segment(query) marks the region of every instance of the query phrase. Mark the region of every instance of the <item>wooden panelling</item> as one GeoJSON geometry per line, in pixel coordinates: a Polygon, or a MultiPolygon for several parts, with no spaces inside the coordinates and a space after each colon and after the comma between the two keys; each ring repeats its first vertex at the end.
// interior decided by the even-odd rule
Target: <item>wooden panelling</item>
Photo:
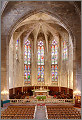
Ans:
{"type": "Polygon", "coordinates": [[[15,89],[15,94],[17,95],[21,93],[22,91],[22,87],[18,87],[16,88],[15,89]]]}
{"type": "Polygon", "coordinates": [[[63,87],[61,87],[61,92],[65,94],[67,94],[67,88],[63,87]]]}
{"type": "Polygon", "coordinates": [[[75,107],[81,107],[81,96],[77,95],[75,97],[75,107]]]}
{"type": "MultiPolygon", "coordinates": [[[[34,89],[34,86],[25,86],[27,87],[23,87],[23,93],[22,91],[22,87],[19,87],[15,88],[15,93],[13,96],[13,88],[11,89],[9,89],[9,98],[13,97],[14,95],[16,99],[16,95],[18,98],[18,94],[19,95],[23,96],[21,95],[28,96],[32,96],[33,94],[32,90],[34,89]]],[[[58,95],[59,96],[60,94],[60,99],[62,94],[65,95],[66,98],[67,92],[67,88],[63,87],[60,88],[61,89],[61,93],[60,91],[59,93],[59,87],[50,86],[49,88],[48,86],[48,88],[50,91],[49,90],[49,95],[54,96],[54,95],[58,95]]],[[[67,95],[72,97],[71,98],[73,97],[73,90],[71,89],[69,89],[69,94],[67,95]]],[[[40,87],[41,86],[36,86],[36,89],[39,89],[40,87]]],[[[47,86],[44,86],[45,90],[46,88],[47,90],[47,86]]]]}

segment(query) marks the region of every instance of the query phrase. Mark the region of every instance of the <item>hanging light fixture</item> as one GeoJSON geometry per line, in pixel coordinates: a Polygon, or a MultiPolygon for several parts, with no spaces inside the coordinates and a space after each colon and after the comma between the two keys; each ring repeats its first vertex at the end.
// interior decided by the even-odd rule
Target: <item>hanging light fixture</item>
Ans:
{"type": "Polygon", "coordinates": [[[77,90],[72,93],[75,95],[81,95],[81,91],[77,90]]]}
{"type": "Polygon", "coordinates": [[[6,90],[4,90],[0,93],[3,95],[8,95],[10,93],[6,90]]]}

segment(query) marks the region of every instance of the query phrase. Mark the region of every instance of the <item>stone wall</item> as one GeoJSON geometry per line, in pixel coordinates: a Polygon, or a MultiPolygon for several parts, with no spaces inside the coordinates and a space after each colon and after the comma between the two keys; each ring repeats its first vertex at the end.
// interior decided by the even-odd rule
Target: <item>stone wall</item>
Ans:
{"type": "MultiPolygon", "coordinates": [[[[70,70],[69,75],[70,73],[72,77],[73,75],[73,89],[75,90],[76,88],[80,90],[81,90],[81,84],[80,86],[81,80],[81,26],[80,11],[81,5],[80,1],[78,6],[77,2],[61,2],[57,1],[49,2],[51,1],[43,2],[44,1],[38,2],[40,1],[35,2],[29,1],[31,2],[24,1],[18,2],[20,1],[11,1],[9,2],[8,2],[2,11],[1,22],[1,91],[5,90],[4,89],[8,90],[9,88],[9,55],[9,42],[13,33],[15,30],[15,29],[19,23],[29,16],[30,16],[36,13],[41,12],[46,13],[58,19],[63,26],[65,26],[68,32],[71,37],[73,45],[73,74],[71,74],[71,69],[70,67],[70,70]]],[[[70,82],[70,86],[71,88],[71,84],[70,82]]],[[[72,80],[71,81],[72,83],[72,80]]]]}
{"type": "MultiPolygon", "coordinates": [[[[49,50],[48,48],[48,53],[46,52],[47,50],[45,39],[44,38],[45,57],[44,55],[45,61],[45,63],[44,68],[45,66],[44,73],[44,85],[47,85],[52,86],[50,85],[65,87],[73,89],[73,74],[72,76],[73,70],[73,50],[72,46],[73,47],[71,38],[69,38],[68,33],[64,31],[62,31],[61,34],[61,38],[62,39],[58,38],[59,39],[58,48],[58,80],[57,84],[52,84],[51,67],[51,48],[52,40],[54,40],[54,37],[53,39],[49,39],[48,44],[49,42],[48,46],[49,50]],[[63,40],[66,40],[67,43],[69,42],[69,45],[67,44],[68,51],[68,56],[67,60],[63,60],[63,55],[62,57],[63,51],[63,40]],[[61,42],[61,46],[60,44],[61,42]]],[[[23,36],[18,39],[19,40],[18,53],[17,51],[18,57],[18,61],[16,58],[16,42],[17,38],[15,33],[14,35],[10,41],[9,50],[9,82],[10,80],[9,85],[9,89],[16,87],[21,87],[25,85],[24,82],[24,41],[25,37],[23,37],[23,36]]],[[[34,84],[38,85],[37,84],[39,85],[39,83],[37,79],[37,46],[35,49],[34,45],[35,39],[32,40],[29,36],[28,39],[29,41],[30,39],[31,45],[31,85],[36,85],[34,84]],[[33,56],[34,51],[36,51],[36,52],[33,56]]],[[[36,43],[38,43],[38,39],[37,38],[36,43]]],[[[41,39],[43,39],[42,37],[41,39]]]]}

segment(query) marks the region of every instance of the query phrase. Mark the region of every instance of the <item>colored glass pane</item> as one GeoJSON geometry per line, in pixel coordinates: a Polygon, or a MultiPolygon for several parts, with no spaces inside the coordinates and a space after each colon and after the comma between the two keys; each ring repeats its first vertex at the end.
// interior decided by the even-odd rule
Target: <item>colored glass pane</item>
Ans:
{"type": "Polygon", "coordinates": [[[63,41],[63,56],[62,56],[64,61],[65,60],[66,60],[68,55],[66,54],[68,54],[67,45],[66,41],[63,41]]]}
{"type": "Polygon", "coordinates": [[[18,59],[18,50],[19,40],[17,40],[16,43],[16,59],[18,59]]]}
{"type": "Polygon", "coordinates": [[[56,41],[54,40],[52,41],[51,50],[51,72],[52,78],[52,82],[57,82],[58,80],[58,45],[56,41]]]}
{"type": "Polygon", "coordinates": [[[19,43],[17,39],[16,44],[16,50],[18,50],[18,43],[19,43]]]}
{"type": "Polygon", "coordinates": [[[24,82],[28,84],[30,84],[31,80],[30,82],[30,67],[31,55],[31,51],[30,42],[31,41],[27,40],[24,45],[24,82]]]}
{"type": "Polygon", "coordinates": [[[37,62],[38,66],[38,81],[43,82],[44,80],[44,46],[42,41],[39,41],[38,44],[38,53],[37,51],[38,55],[38,64],[37,62]]]}

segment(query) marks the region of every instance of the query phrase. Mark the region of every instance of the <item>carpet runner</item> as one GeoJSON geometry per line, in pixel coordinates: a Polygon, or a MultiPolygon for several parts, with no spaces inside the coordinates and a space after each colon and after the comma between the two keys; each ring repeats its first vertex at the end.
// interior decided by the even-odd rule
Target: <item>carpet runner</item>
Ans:
{"type": "Polygon", "coordinates": [[[44,120],[45,119],[46,120],[46,114],[45,109],[45,105],[40,105],[42,104],[38,105],[37,104],[36,114],[35,115],[35,119],[39,119],[44,120]]]}

